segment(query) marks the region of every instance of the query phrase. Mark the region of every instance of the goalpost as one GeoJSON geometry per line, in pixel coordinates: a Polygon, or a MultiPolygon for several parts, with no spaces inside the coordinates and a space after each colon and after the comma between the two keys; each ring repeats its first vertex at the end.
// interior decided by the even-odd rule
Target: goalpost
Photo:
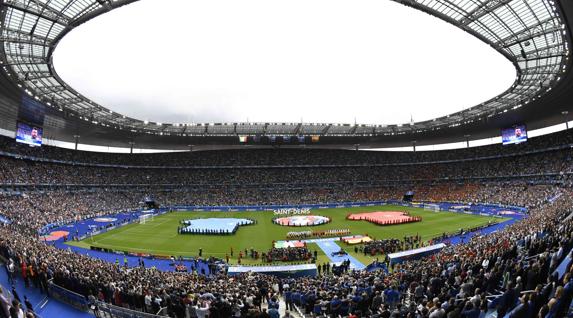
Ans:
{"type": "Polygon", "coordinates": [[[140,216],[139,217],[139,223],[141,224],[145,224],[149,221],[152,221],[154,216],[153,213],[148,213],[150,214],[143,214],[140,216]]]}

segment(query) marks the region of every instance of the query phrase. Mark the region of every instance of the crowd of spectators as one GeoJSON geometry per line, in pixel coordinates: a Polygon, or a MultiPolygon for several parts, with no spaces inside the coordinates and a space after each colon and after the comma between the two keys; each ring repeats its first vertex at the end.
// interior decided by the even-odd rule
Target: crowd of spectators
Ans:
{"type": "Polygon", "coordinates": [[[406,236],[401,240],[396,238],[370,241],[366,243],[361,251],[365,254],[369,254],[374,255],[378,253],[382,255],[386,255],[388,254],[406,250],[415,249],[421,247],[424,243],[420,235],[414,235],[412,236],[406,236]]]}
{"type": "Polygon", "coordinates": [[[498,203],[532,208],[541,206],[548,200],[562,194],[562,188],[550,185],[532,185],[520,183],[474,184],[441,183],[436,185],[429,184],[425,187],[420,184],[413,186],[401,185],[369,188],[365,187],[350,188],[336,187],[325,189],[294,189],[290,190],[270,189],[265,190],[257,189],[182,191],[135,192],[128,189],[120,191],[100,190],[74,192],[61,190],[0,195],[0,215],[12,221],[14,226],[24,231],[36,231],[48,224],[62,224],[96,216],[101,216],[120,211],[135,209],[141,206],[145,197],[152,197],[163,205],[169,206],[184,205],[243,205],[330,203],[356,201],[400,200],[406,191],[414,189],[417,197],[439,202],[449,201],[466,203],[498,203]]]}
{"type": "MultiPolygon", "coordinates": [[[[58,192],[12,197],[2,200],[9,217],[18,216],[16,224],[0,227],[0,253],[20,265],[32,266],[41,281],[52,277],[56,283],[84,295],[88,295],[121,306],[150,311],[159,305],[180,318],[185,310],[206,310],[216,317],[215,312],[232,309],[241,317],[251,311],[258,311],[256,298],[275,297],[281,292],[285,298],[288,290],[290,301],[311,312],[343,314],[353,312],[363,316],[371,312],[402,312],[405,318],[410,310],[429,313],[443,307],[447,314],[454,312],[451,317],[461,317],[461,312],[474,309],[484,310],[484,295],[507,292],[521,286],[521,291],[539,288],[546,296],[540,304],[549,304],[558,287],[564,284],[550,274],[571,244],[573,225],[571,221],[561,222],[571,211],[573,203],[571,190],[562,187],[531,185],[530,190],[516,194],[507,187],[500,187],[498,196],[507,196],[506,201],[518,200],[531,206],[529,218],[499,232],[483,237],[476,237],[466,244],[449,247],[436,256],[417,261],[411,261],[399,266],[390,274],[347,271],[340,276],[325,275],[321,277],[284,280],[262,275],[248,274],[233,278],[207,277],[169,273],[147,268],[126,268],[47,245],[31,233],[40,225],[69,217],[74,220],[96,214],[99,209],[106,211],[125,204],[115,198],[126,193],[72,193],[58,192]],[[77,201],[83,213],[57,215],[57,213],[44,215],[32,202],[42,202],[42,209],[53,210],[55,206],[77,201]],[[530,278],[529,268],[536,268],[535,278],[530,278]],[[267,289],[261,288],[261,280],[268,283],[267,289]],[[275,291],[271,286],[276,285],[281,287],[275,291]],[[553,202],[547,201],[548,197],[556,198],[553,202]],[[58,199],[50,202],[52,194],[58,199]]],[[[500,312],[510,310],[511,298],[506,308],[500,307],[500,312]]],[[[285,256],[273,254],[274,260],[282,260],[285,256]]],[[[540,309],[557,310],[554,304],[540,309]]],[[[481,187],[469,187],[474,190],[481,187]]]]}
{"type": "Polygon", "coordinates": [[[202,188],[208,186],[218,187],[225,186],[267,186],[304,185],[321,183],[385,184],[399,182],[408,182],[436,180],[471,180],[521,178],[547,180],[558,182],[568,178],[573,171],[570,148],[546,153],[538,153],[516,157],[505,157],[472,161],[459,161],[451,163],[434,163],[400,164],[379,166],[367,165],[362,162],[360,166],[347,167],[343,166],[323,167],[292,167],[269,168],[263,167],[241,168],[140,168],[81,166],[65,164],[47,163],[0,156],[0,183],[9,185],[28,184],[37,184],[54,185],[58,184],[75,185],[169,185],[202,188]]]}
{"type": "Polygon", "coordinates": [[[50,224],[64,224],[84,219],[108,214],[135,208],[139,206],[139,200],[125,192],[117,192],[99,191],[81,192],[51,191],[50,192],[34,193],[24,193],[17,195],[6,195],[0,196],[0,215],[4,216],[12,222],[12,226],[26,233],[35,233],[43,227],[50,224]]]}
{"type": "Polygon", "coordinates": [[[374,241],[366,242],[363,246],[362,251],[364,254],[375,255],[379,254],[382,255],[388,254],[396,252],[400,250],[402,246],[402,242],[399,239],[393,238],[392,239],[372,240],[374,241]]]}
{"type": "Polygon", "coordinates": [[[398,183],[411,183],[441,180],[457,180],[463,183],[476,182],[504,181],[517,179],[533,182],[570,184],[570,176],[573,172],[570,145],[573,141],[573,133],[567,131],[531,139],[528,143],[503,147],[498,145],[446,151],[418,152],[378,152],[314,149],[273,149],[231,150],[152,154],[111,154],[76,151],[47,146],[41,147],[30,147],[15,143],[12,139],[0,136],[0,185],[69,185],[120,186],[133,185],[162,187],[167,185],[197,189],[239,187],[280,188],[297,188],[320,184],[344,186],[350,185],[381,186],[398,183]],[[59,161],[59,163],[40,161],[46,159],[59,161]]]}
{"type": "Polygon", "coordinates": [[[573,134],[569,130],[530,139],[525,143],[510,146],[494,145],[452,150],[407,152],[357,152],[353,150],[309,149],[280,148],[227,150],[219,151],[202,151],[149,154],[116,154],[69,150],[45,145],[41,147],[32,148],[26,145],[16,143],[13,138],[0,136],[0,149],[7,153],[38,158],[79,163],[139,166],[237,166],[284,165],[288,166],[294,163],[298,165],[360,165],[431,162],[450,160],[467,160],[504,155],[517,157],[516,162],[521,160],[519,156],[527,153],[536,152],[562,147],[566,148],[573,143],[573,134]]]}
{"type": "Polygon", "coordinates": [[[303,261],[307,261],[311,259],[314,255],[305,247],[287,247],[285,248],[271,248],[268,252],[263,254],[263,258],[270,263],[278,261],[282,262],[303,261]]]}
{"type": "MultiPolygon", "coordinates": [[[[512,317],[562,317],[569,307],[573,293],[572,269],[563,279],[552,274],[573,245],[573,195],[567,175],[571,170],[570,150],[559,150],[490,159],[436,163],[408,164],[426,156],[431,159],[467,158],[474,150],[459,150],[448,156],[442,153],[413,154],[411,160],[406,154],[396,154],[397,161],[390,160],[394,155],[366,155],[362,158],[354,153],[337,157],[329,150],[311,160],[307,152],[302,162],[361,162],[365,167],[218,169],[131,169],[36,162],[0,157],[0,182],[59,185],[68,183],[85,186],[84,191],[53,190],[0,195],[0,214],[11,220],[11,224],[0,226],[0,255],[14,262],[16,268],[32,268],[31,282],[45,292],[48,280],[89,298],[136,310],[155,312],[162,308],[173,317],[267,317],[261,303],[276,304],[279,297],[284,297],[289,311],[296,305],[309,314],[319,315],[369,317],[477,317],[489,310],[488,296],[499,295],[497,304],[494,309],[500,318],[513,310],[512,317]],[[129,268],[57,248],[43,242],[37,234],[38,229],[52,223],[65,223],[137,207],[144,196],[153,196],[156,202],[167,205],[186,204],[207,205],[286,204],[399,199],[409,190],[414,191],[417,199],[471,203],[494,203],[529,207],[529,217],[487,236],[475,236],[464,244],[448,246],[438,254],[396,265],[390,272],[338,271],[322,270],[320,277],[282,278],[250,273],[229,277],[222,273],[206,276],[161,271],[143,266],[129,268]],[[141,190],[108,186],[112,184],[139,184],[147,185],[141,190]],[[190,185],[175,190],[152,186],[158,184],[190,185]],[[406,162],[390,166],[367,166],[370,162],[385,163],[390,162],[406,162]],[[538,177],[548,173],[552,174],[550,180],[538,177]]],[[[259,157],[240,152],[221,159],[223,153],[190,154],[154,155],[144,159],[129,160],[130,156],[93,155],[93,162],[111,163],[158,162],[216,164],[227,162],[231,165],[249,163],[257,165],[274,160],[285,163],[296,156],[279,159],[274,150],[264,150],[259,157]]],[[[30,149],[4,142],[2,150],[29,155],[81,161],[90,159],[92,154],[68,152],[61,158],[61,151],[48,148],[30,149]]],[[[272,250],[264,256],[272,261],[279,260],[311,259],[313,255],[305,248],[272,250]]],[[[547,147],[571,142],[569,132],[548,138],[547,147]]],[[[506,148],[491,146],[482,154],[502,155],[506,148]]],[[[539,142],[532,143],[512,150],[527,151],[539,149],[539,142]]],[[[375,241],[371,249],[389,251],[396,247],[392,244],[377,246],[375,241]]],[[[413,247],[418,240],[409,240],[413,247]]]]}
{"type": "Polygon", "coordinates": [[[155,201],[167,206],[188,205],[248,205],[328,203],[359,201],[400,200],[406,191],[414,188],[417,197],[439,202],[484,203],[498,203],[533,208],[541,206],[548,200],[563,193],[563,188],[550,185],[532,185],[520,183],[464,184],[452,183],[442,183],[435,185],[429,184],[425,187],[420,184],[413,186],[401,185],[381,187],[358,187],[354,188],[334,187],[327,189],[293,189],[289,190],[271,189],[264,190],[254,189],[188,191],[173,191],[139,192],[126,189],[118,191],[96,189],[89,191],[74,192],[61,190],[0,195],[0,215],[12,221],[13,225],[25,231],[32,229],[36,231],[48,224],[61,224],[91,217],[106,215],[114,212],[135,209],[141,206],[145,197],[153,197],[155,201]]]}

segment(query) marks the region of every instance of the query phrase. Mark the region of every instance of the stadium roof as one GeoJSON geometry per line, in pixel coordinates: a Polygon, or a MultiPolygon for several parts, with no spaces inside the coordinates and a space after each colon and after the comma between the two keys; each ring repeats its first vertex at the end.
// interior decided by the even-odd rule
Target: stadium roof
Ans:
{"type": "Polygon", "coordinates": [[[503,93],[494,98],[456,113],[431,120],[403,125],[356,125],[289,123],[231,123],[209,124],[174,124],[150,122],[124,116],[96,103],[81,95],[59,78],[52,64],[52,54],[59,41],[71,30],[97,16],[137,0],[3,0],[0,13],[1,35],[0,63],[8,78],[22,90],[68,118],[84,121],[96,126],[144,134],[178,136],[229,136],[261,134],[317,134],[325,136],[394,136],[415,133],[423,133],[469,125],[516,110],[543,97],[555,88],[569,71],[570,35],[565,17],[556,1],[548,0],[393,0],[402,4],[428,13],[452,24],[475,36],[502,54],[515,65],[517,76],[514,84],[503,93]]]}

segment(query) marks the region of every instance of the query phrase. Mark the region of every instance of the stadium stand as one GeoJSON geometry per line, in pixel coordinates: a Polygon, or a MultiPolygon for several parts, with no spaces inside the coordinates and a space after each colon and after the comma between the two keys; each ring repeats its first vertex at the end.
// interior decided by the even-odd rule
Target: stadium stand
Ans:
{"type": "Polygon", "coordinates": [[[78,151],[54,147],[39,147],[34,148],[14,142],[12,138],[0,136],[0,144],[3,152],[21,157],[28,156],[38,159],[55,160],[93,165],[154,166],[196,167],[201,166],[262,166],[323,165],[373,165],[446,162],[452,160],[473,160],[504,156],[516,156],[553,151],[570,148],[573,144],[573,137],[567,130],[537,138],[532,138],[528,142],[506,147],[499,144],[477,147],[450,150],[413,152],[390,152],[362,151],[358,153],[353,150],[305,149],[250,149],[211,151],[183,152],[152,154],[117,154],[83,151],[78,151]]]}
{"type": "MultiPolygon", "coordinates": [[[[9,135],[36,116],[46,141],[106,147],[195,151],[151,154],[116,154],[69,150],[50,146],[30,147],[15,143],[13,138],[0,137],[0,259],[9,283],[0,285],[0,318],[40,317],[31,303],[13,287],[14,281],[24,281],[26,291],[37,290],[81,309],[106,317],[278,317],[277,306],[288,317],[372,317],[393,318],[572,317],[573,279],[573,167],[572,163],[573,133],[567,124],[567,130],[508,146],[495,145],[469,148],[470,142],[499,135],[499,129],[522,123],[535,130],[570,121],[573,84],[571,61],[573,1],[557,0],[394,0],[440,19],[481,40],[515,66],[516,81],[499,95],[457,112],[418,122],[388,124],[284,123],[165,123],[136,119],[98,104],[67,84],[57,74],[52,55],[60,41],[75,28],[103,14],[132,3],[137,0],[0,0],[0,134],[9,135]],[[456,245],[442,237],[445,248],[433,255],[396,264],[378,260],[363,270],[353,270],[347,261],[337,266],[321,265],[318,277],[283,277],[245,272],[232,277],[212,267],[219,260],[203,260],[209,271],[186,273],[143,266],[124,266],[53,246],[41,234],[42,228],[77,224],[87,219],[145,207],[145,197],[162,206],[197,205],[213,207],[237,205],[312,204],[400,201],[405,193],[413,193],[416,201],[493,204],[526,208],[528,217],[456,245]],[[443,143],[467,143],[468,149],[421,152],[386,152],[343,150],[364,148],[429,146],[443,143]],[[290,149],[271,140],[289,140],[290,149]]],[[[373,241],[355,248],[366,254],[379,254],[415,248],[425,244],[418,235],[373,241]]],[[[271,250],[263,256],[269,261],[307,261],[315,257],[305,246],[271,250]]],[[[415,54],[426,56],[423,45],[415,54]]],[[[80,316],[61,311],[60,316],[80,316]]]]}
{"type": "MultiPolygon", "coordinates": [[[[78,152],[49,147],[23,148],[7,140],[2,141],[0,214],[13,222],[0,226],[0,256],[13,261],[17,270],[24,269],[31,284],[45,291],[48,280],[90,299],[137,311],[157,313],[162,307],[170,316],[183,317],[207,310],[211,317],[261,317],[261,304],[284,300],[289,310],[294,311],[295,305],[305,314],[374,317],[476,317],[494,312],[501,318],[513,310],[511,317],[523,317],[518,312],[547,313],[549,317],[564,317],[571,302],[571,272],[566,264],[565,275],[558,275],[556,270],[573,246],[572,230],[573,192],[571,188],[571,158],[568,144],[573,134],[567,132],[537,138],[525,146],[505,148],[497,146],[447,152],[383,154],[329,150],[270,150],[238,152],[218,151],[194,153],[118,156],[78,152]],[[52,247],[39,239],[37,231],[47,224],[63,224],[116,211],[138,207],[143,197],[151,195],[163,205],[186,204],[221,205],[336,202],[398,199],[408,190],[414,190],[418,197],[432,201],[443,201],[493,203],[529,207],[529,217],[488,236],[477,236],[465,244],[452,245],[433,256],[400,264],[389,273],[361,271],[325,272],[318,278],[285,279],[259,274],[243,274],[227,280],[222,272],[209,277],[164,272],[151,268],[138,267],[127,269],[117,265],[52,247]],[[141,166],[159,162],[162,168],[136,167],[127,168],[120,165],[141,166]],[[288,166],[287,162],[301,164],[299,158],[305,158],[306,167],[288,166]],[[263,167],[276,159],[285,167],[263,167]],[[206,163],[229,167],[205,168],[206,163]],[[45,162],[38,158],[67,162],[45,162]],[[187,168],[175,168],[185,162],[187,168]],[[204,166],[198,170],[189,164],[204,166]],[[104,167],[97,164],[116,165],[104,167]]],[[[396,249],[395,242],[372,242],[367,249],[396,249]]],[[[276,255],[271,251],[272,258],[298,258],[298,255],[276,255]]]]}

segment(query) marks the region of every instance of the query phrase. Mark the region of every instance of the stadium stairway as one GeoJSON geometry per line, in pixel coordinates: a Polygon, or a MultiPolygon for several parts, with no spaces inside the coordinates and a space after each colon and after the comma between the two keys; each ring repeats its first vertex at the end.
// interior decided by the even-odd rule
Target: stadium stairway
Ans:
{"type": "MultiPolygon", "coordinates": [[[[26,288],[24,282],[20,275],[16,275],[14,286],[17,293],[21,299],[23,308],[25,308],[23,302],[26,295],[34,307],[34,310],[38,317],[42,318],[61,317],[94,318],[93,315],[76,309],[66,304],[52,298],[47,297],[47,295],[41,293],[40,290],[32,286],[26,288]]],[[[0,270],[0,284],[7,295],[10,294],[11,287],[4,264],[0,263],[2,270],[0,270]]]]}
{"type": "Polygon", "coordinates": [[[350,255],[338,256],[340,255],[333,255],[333,253],[340,251],[341,247],[333,241],[317,241],[316,243],[323,251],[333,264],[339,265],[341,263],[346,260],[350,260],[350,269],[363,270],[366,266],[350,255]]]}

